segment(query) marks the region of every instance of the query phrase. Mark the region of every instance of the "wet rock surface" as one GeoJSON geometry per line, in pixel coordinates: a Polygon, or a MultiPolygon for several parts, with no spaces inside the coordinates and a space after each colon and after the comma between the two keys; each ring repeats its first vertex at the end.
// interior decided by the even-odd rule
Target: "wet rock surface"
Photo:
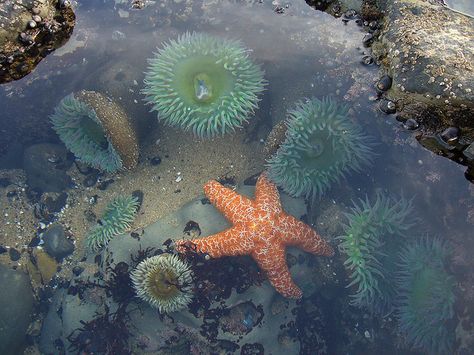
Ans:
{"type": "Polygon", "coordinates": [[[30,319],[33,308],[33,295],[28,276],[21,272],[13,270],[3,265],[0,265],[0,280],[2,287],[0,291],[0,302],[3,306],[0,309],[0,354],[17,354],[22,353],[21,348],[23,346],[26,331],[31,319],[30,319]]]}
{"type": "Polygon", "coordinates": [[[402,121],[414,119],[420,124],[420,134],[418,138],[421,144],[433,151],[465,165],[474,166],[474,161],[463,155],[463,151],[474,139],[474,41],[474,18],[451,10],[435,0],[406,0],[388,1],[382,0],[379,7],[385,14],[377,41],[372,46],[373,52],[382,65],[382,75],[388,75],[393,81],[390,88],[382,95],[395,103],[397,118],[402,121]],[[448,127],[455,127],[460,130],[457,141],[446,142],[441,136],[448,127]]]}
{"type": "Polygon", "coordinates": [[[42,192],[61,192],[70,187],[72,183],[71,179],[65,172],[70,164],[67,160],[67,151],[63,146],[47,143],[33,145],[25,149],[23,157],[23,167],[27,175],[27,181],[30,188],[37,189],[42,192]]]}
{"type": "Polygon", "coordinates": [[[34,69],[37,64],[48,54],[65,43],[71,34],[75,23],[75,17],[69,2],[54,0],[8,0],[0,2],[0,84],[22,78],[34,69]]]}
{"type": "Polygon", "coordinates": [[[43,237],[44,243],[44,247],[47,253],[51,256],[58,260],[60,260],[69,255],[74,251],[74,245],[72,241],[67,238],[65,234],[64,229],[61,225],[56,224],[52,226],[44,233],[43,237]]]}

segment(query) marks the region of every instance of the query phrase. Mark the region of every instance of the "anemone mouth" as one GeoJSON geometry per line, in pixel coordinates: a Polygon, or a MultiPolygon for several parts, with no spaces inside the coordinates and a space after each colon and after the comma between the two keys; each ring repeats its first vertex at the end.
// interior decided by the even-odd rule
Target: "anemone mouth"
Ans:
{"type": "Polygon", "coordinates": [[[331,98],[313,99],[297,103],[295,108],[288,111],[286,139],[274,155],[267,162],[269,177],[279,186],[292,196],[311,198],[322,195],[333,183],[337,182],[350,171],[359,171],[362,166],[369,165],[372,160],[372,140],[348,120],[348,108],[339,104],[331,98]]]}
{"type": "Polygon", "coordinates": [[[171,270],[168,269],[162,270],[157,269],[149,274],[147,281],[147,286],[151,295],[156,298],[161,298],[167,300],[178,295],[179,294],[179,290],[177,286],[178,279],[178,275],[171,270]]]}
{"type": "Polygon", "coordinates": [[[191,302],[192,296],[192,272],[188,264],[181,260],[176,255],[166,254],[162,254],[143,260],[136,268],[131,275],[132,282],[139,298],[149,303],[152,307],[157,308],[160,312],[165,313],[176,311],[185,307],[191,302]]]}
{"type": "Polygon", "coordinates": [[[138,156],[138,145],[136,135],[124,112],[118,105],[96,92],[81,91],[69,95],[63,98],[55,109],[50,118],[54,129],[67,148],[80,160],[89,165],[107,172],[114,172],[124,168],[131,169],[137,164],[138,156]]]}
{"type": "Polygon", "coordinates": [[[218,134],[224,134],[234,130],[242,125],[256,108],[259,100],[258,96],[264,89],[266,83],[263,77],[263,71],[250,60],[247,50],[237,41],[223,39],[199,33],[186,33],[175,40],[165,44],[149,62],[150,66],[145,78],[145,87],[143,92],[146,96],[145,100],[152,105],[152,111],[157,111],[159,119],[169,125],[193,131],[196,136],[203,138],[212,137],[218,134]]]}
{"type": "Polygon", "coordinates": [[[235,79],[230,72],[227,71],[222,64],[216,63],[217,58],[210,56],[198,56],[185,59],[175,65],[175,75],[172,83],[177,93],[181,96],[184,103],[190,105],[194,105],[209,110],[212,105],[218,106],[224,97],[230,93],[235,83],[235,79]]]}

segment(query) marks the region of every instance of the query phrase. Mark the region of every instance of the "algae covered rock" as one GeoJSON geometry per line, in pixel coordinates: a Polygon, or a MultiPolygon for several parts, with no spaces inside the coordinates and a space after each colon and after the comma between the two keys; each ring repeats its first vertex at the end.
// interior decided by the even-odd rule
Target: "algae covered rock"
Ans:
{"type": "Polygon", "coordinates": [[[65,43],[71,34],[75,23],[75,15],[68,1],[58,0],[5,0],[0,2],[0,83],[7,82],[20,79],[32,71],[37,64],[48,54],[65,43]]]}

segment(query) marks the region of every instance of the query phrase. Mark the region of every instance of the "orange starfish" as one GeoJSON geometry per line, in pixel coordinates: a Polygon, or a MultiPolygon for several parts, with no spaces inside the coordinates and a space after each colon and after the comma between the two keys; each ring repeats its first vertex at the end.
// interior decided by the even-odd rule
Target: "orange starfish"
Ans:
{"type": "Polygon", "coordinates": [[[205,184],[204,189],[206,195],[214,206],[233,224],[231,228],[216,234],[207,237],[191,240],[180,240],[176,242],[176,248],[178,252],[183,253],[191,246],[198,252],[205,253],[214,258],[225,256],[250,255],[264,272],[275,289],[285,297],[294,298],[302,298],[302,292],[292,280],[285,258],[285,247],[290,246],[296,246],[307,252],[318,255],[330,256],[335,255],[332,247],[315,232],[312,228],[285,212],[282,208],[277,187],[267,178],[266,173],[262,173],[256,183],[255,199],[253,200],[241,195],[213,180],[205,184]]]}

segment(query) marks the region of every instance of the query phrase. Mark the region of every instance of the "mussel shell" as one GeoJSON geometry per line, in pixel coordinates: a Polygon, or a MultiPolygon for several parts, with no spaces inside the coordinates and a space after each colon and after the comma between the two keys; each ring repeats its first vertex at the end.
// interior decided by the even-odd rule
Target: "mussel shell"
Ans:
{"type": "Polygon", "coordinates": [[[392,85],[392,79],[390,76],[386,75],[383,75],[379,80],[376,85],[377,90],[384,92],[390,89],[392,85]]]}
{"type": "Polygon", "coordinates": [[[449,144],[453,144],[457,142],[459,139],[460,133],[461,133],[459,128],[455,127],[449,127],[443,131],[440,135],[440,136],[443,140],[445,142],[449,144]]]}
{"type": "Polygon", "coordinates": [[[395,102],[386,99],[382,99],[379,104],[379,109],[383,112],[387,114],[392,114],[396,112],[396,106],[395,102]]]}

